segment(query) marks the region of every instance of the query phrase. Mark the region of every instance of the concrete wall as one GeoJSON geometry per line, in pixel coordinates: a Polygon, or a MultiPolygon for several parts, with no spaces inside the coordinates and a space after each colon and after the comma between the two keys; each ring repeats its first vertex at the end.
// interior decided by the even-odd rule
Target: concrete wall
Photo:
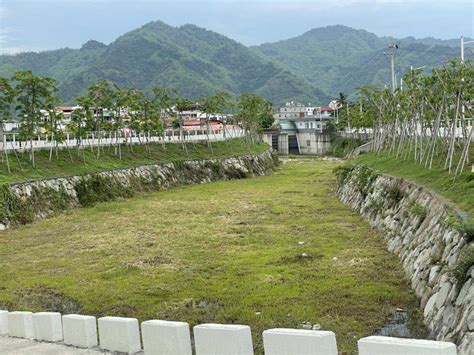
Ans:
{"type": "Polygon", "coordinates": [[[284,133],[280,133],[278,136],[278,154],[284,155],[288,155],[289,151],[288,136],[288,134],[284,133]]]}
{"type": "Polygon", "coordinates": [[[337,191],[342,201],[360,213],[373,227],[382,230],[388,249],[399,256],[423,309],[425,322],[434,339],[457,343],[459,354],[473,354],[474,344],[474,265],[462,266],[465,255],[473,250],[473,242],[468,240],[454,222],[453,211],[446,201],[429,190],[412,182],[398,178],[376,173],[365,167],[354,167],[352,170],[339,175],[339,186],[337,191]]]}
{"type": "MultiPolygon", "coordinates": [[[[299,143],[300,153],[302,155],[324,155],[330,152],[331,146],[330,136],[327,134],[321,134],[312,129],[303,129],[296,133],[292,133],[280,132],[278,135],[278,154],[283,155],[289,155],[289,150],[288,135],[296,135],[299,143]]],[[[272,144],[272,133],[266,131],[263,135],[263,140],[270,145],[272,144]]]]}
{"type": "Polygon", "coordinates": [[[330,136],[326,134],[321,134],[310,130],[298,133],[298,138],[300,145],[300,154],[305,155],[325,155],[330,151],[331,147],[330,136]]]}
{"type": "MultiPolygon", "coordinates": [[[[138,319],[106,316],[98,319],[92,316],[74,315],[63,315],[61,323],[61,314],[53,312],[12,312],[0,311],[4,316],[0,318],[0,327],[4,327],[6,332],[0,339],[0,352],[18,353],[27,352],[28,348],[18,339],[16,348],[14,339],[4,342],[6,335],[48,342],[47,347],[42,353],[67,354],[83,353],[80,348],[118,353],[135,354],[143,352],[147,355],[192,355],[192,344],[194,344],[195,355],[254,355],[251,330],[249,326],[232,324],[201,324],[193,327],[193,343],[189,324],[185,322],[150,320],[139,324],[138,319]],[[5,348],[1,347],[6,342],[5,348]]],[[[276,328],[263,331],[264,354],[269,355],[295,355],[299,354],[338,355],[336,336],[333,332],[325,330],[309,330],[276,328]]],[[[398,354],[413,355],[456,355],[456,347],[453,343],[423,340],[404,339],[373,336],[358,340],[359,354],[364,355],[398,354]]],[[[41,348],[33,345],[30,350],[41,348]]]]}

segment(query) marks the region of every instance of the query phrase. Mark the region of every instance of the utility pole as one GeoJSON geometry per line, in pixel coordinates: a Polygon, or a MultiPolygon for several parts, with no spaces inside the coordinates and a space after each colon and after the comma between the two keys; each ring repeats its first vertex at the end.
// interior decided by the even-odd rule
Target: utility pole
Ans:
{"type": "Polygon", "coordinates": [[[398,49],[398,45],[396,44],[390,44],[384,53],[388,56],[390,56],[391,64],[391,74],[392,88],[392,92],[394,92],[397,86],[395,76],[395,71],[394,58],[397,53],[398,49]]]}
{"type": "MultiPolygon", "coordinates": [[[[461,64],[465,63],[464,62],[464,48],[465,44],[467,44],[474,43],[474,41],[464,41],[464,37],[462,35],[461,37],[461,64]]],[[[463,102],[461,105],[461,112],[462,120],[464,121],[465,110],[465,106],[463,102]]],[[[462,81],[464,81],[464,78],[462,78],[462,81]]],[[[472,135],[472,131],[471,129],[471,133],[472,135]]],[[[474,164],[473,167],[474,169],[474,164]]]]}
{"type": "Polygon", "coordinates": [[[464,41],[464,37],[462,35],[461,37],[461,63],[464,63],[464,46],[467,44],[474,43],[474,41],[464,41]]]}

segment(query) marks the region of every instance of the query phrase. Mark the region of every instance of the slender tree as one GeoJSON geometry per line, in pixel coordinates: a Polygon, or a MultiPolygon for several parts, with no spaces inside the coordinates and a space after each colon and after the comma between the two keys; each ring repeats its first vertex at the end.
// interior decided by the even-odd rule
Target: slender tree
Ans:
{"type": "Polygon", "coordinates": [[[15,109],[18,113],[20,118],[20,133],[23,139],[30,142],[30,157],[33,167],[35,167],[35,159],[33,141],[40,133],[40,127],[42,126],[45,112],[51,112],[56,101],[55,96],[57,90],[54,79],[43,77],[33,75],[31,71],[16,72],[12,79],[15,84],[16,101],[17,105],[15,109]]]}
{"type": "Polygon", "coordinates": [[[272,114],[272,107],[271,102],[258,95],[251,93],[245,93],[240,95],[238,104],[240,109],[238,116],[246,132],[250,133],[250,139],[252,143],[254,142],[256,137],[258,137],[258,133],[261,133],[269,121],[269,118],[272,114]]]}
{"type": "Polygon", "coordinates": [[[7,140],[5,134],[5,122],[11,119],[11,115],[12,105],[15,97],[15,93],[12,86],[10,84],[8,79],[0,77],[0,133],[2,137],[2,141],[3,149],[7,166],[8,173],[11,172],[8,155],[7,140]]]}

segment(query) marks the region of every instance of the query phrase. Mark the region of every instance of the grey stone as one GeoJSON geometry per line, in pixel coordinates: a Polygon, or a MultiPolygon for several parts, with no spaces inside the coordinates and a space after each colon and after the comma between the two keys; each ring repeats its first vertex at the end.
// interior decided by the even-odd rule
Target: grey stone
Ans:
{"type": "Polygon", "coordinates": [[[436,299],[436,304],[437,308],[441,308],[444,304],[451,289],[451,284],[449,283],[444,283],[441,287],[438,293],[438,295],[436,299]]]}
{"type": "Polygon", "coordinates": [[[465,282],[460,291],[456,299],[455,305],[460,306],[464,301],[472,282],[472,279],[471,279],[466,282],[465,282]]]}
{"type": "Polygon", "coordinates": [[[429,299],[426,305],[425,304],[424,313],[424,317],[426,318],[431,312],[436,302],[436,299],[438,295],[438,293],[434,293],[429,299]]]}
{"type": "Polygon", "coordinates": [[[467,326],[469,331],[474,331],[474,311],[472,310],[471,309],[469,316],[468,314],[467,322],[466,320],[467,326]]]}

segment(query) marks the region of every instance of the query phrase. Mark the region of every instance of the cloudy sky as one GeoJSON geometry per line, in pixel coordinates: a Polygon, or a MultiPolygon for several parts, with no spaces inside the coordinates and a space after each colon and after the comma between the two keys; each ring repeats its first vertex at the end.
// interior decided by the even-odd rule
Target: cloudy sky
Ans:
{"type": "Polygon", "coordinates": [[[458,38],[462,35],[474,37],[473,0],[321,0],[106,0],[0,0],[0,53],[14,53],[20,51],[54,49],[64,47],[78,48],[90,38],[108,43],[124,33],[153,20],[161,20],[172,25],[191,23],[223,34],[247,45],[259,44],[293,37],[313,28],[329,25],[340,24],[360,29],[365,29],[378,35],[386,35],[399,38],[409,36],[420,38],[429,36],[443,39],[458,38]]]}

